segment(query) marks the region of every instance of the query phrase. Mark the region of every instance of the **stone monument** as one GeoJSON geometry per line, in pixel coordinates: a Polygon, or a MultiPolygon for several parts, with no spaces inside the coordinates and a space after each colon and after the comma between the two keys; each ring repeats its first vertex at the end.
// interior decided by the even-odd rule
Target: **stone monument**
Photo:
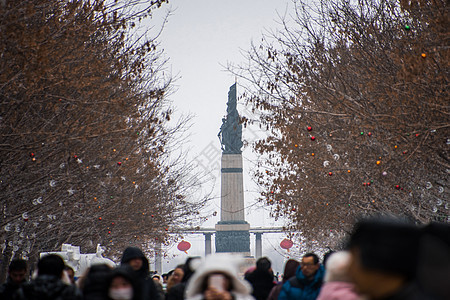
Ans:
{"type": "Polygon", "coordinates": [[[216,252],[224,252],[240,254],[246,256],[250,256],[250,225],[245,220],[244,207],[243,170],[242,153],[241,149],[243,145],[242,138],[242,126],[237,109],[236,83],[230,87],[228,94],[227,111],[226,117],[222,119],[222,124],[218,136],[221,143],[222,154],[221,163],[221,219],[215,226],[216,233],[215,240],[216,252]]]}

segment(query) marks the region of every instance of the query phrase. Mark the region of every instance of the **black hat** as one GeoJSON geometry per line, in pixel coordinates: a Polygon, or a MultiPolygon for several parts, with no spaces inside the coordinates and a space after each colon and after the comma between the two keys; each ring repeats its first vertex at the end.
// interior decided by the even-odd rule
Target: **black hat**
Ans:
{"type": "Polygon", "coordinates": [[[263,258],[259,258],[256,263],[256,269],[264,271],[268,271],[270,269],[271,265],[271,264],[270,260],[266,257],[261,257],[263,258]]]}
{"type": "Polygon", "coordinates": [[[360,259],[363,266],[368,269],[376,270],[405,276],[407,278],[412,278],[416,272],[419,249],[420,231],[418,227],[398,219],[382,219],[381,218],[364,220],[357,223],[350,238],[349,244],[349,248],[358,247],[360,254],[360,259]]]}

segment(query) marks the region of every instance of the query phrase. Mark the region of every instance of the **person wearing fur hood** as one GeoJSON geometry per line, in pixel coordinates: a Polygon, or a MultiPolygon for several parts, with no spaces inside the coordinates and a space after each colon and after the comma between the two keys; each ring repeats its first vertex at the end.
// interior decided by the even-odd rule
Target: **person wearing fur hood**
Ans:
{"type": "Polygon", "coordinates": [[[216,254],[205,257],[207,258],[200,263],[191,279],[190,280],[186,289],[185,300],[255,300],[251,295],[251,286],[245,281],[240,279],[238,275],[238,270],[241,263],[243,261],[241,257],[228,254],[216,254]]]}

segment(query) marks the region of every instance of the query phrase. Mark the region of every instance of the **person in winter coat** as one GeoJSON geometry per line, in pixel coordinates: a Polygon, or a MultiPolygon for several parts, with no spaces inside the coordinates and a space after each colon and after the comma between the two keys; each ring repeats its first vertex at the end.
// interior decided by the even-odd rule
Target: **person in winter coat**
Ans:
{"type": "Polygon", "coordinates": [[[349,251],[338,251],[331,254],[327,260],[325,267],[325,273],[324,284],[323,284],[317,300],[359,300],[362,298],[354,291],[354,284],[352,283],[348,274],[348,268],[351,257],[349,251]]]}
{"type": "Polygon", "coordinates": [[[417,265],[419,258],[420,232],[419,228],[401,219],[383,218],[378,217],[359,221],[351,234],[348,247],[351,254],[351,258],[349,266],[349,274],[356,287],[357,292],[368,297],[369,299],[386,300],[426,300],[434,298],[417,283],[417,265]]]}
{"type": "Polygon", "coordinates": [[[275,287],[273,287],[268,297],[268,300],[277,300],[280,292],[284,283],[292,277],[295,276],[295,273],[297,269],[300,264],[299,262],[293,259],[289,259],[286,263],[285,266],[282,281],[278,283],[275,287]]]}
{"type": "Polygon", "coordinates": [[[138,285],[141,289],[140,293],[142,300],[161,300],[156,288],[152,279],[149,273],[149,265],[148,260],[143,253],[142,250],[136,247],[127,247],[124,252],[121,259],[121,265],[129,265],[133,269],[137,276],[138,285]]]}
{"type": "Polygon", "coordinates": [[[121,265],[112,271],[111,275],[109,276],[107,288],[107,300],[138,300],[142,299],[141,294],[142,289],[138,285],[138,281],[137,274],[130,266],[126,265],[121,265]]]}
{"type": "Polygon", "coordinates": [[[184,273],[183,269],[184,265],[178,265],[171,273],[168,278],[167,283],[166,290],[167,294],[171,289],[174,286],[182,281],[184,274],[184,273]]]}
{"type": "Polygon", "coordinates": [[[193,275],[195,271],[195,266],[194,266],[200,259],[200,257],[188,257],[183,267],[183,277],[180,283],[177,284],[172,287],[171,288],[168,292],[166,296],[166,300],[184,300],[185,298],[185,292],[188,282],[193,275]]]}
{"type": "Polygon", "coordinates": [[[13,294],[19,289],[22,284],[26,282],[27,270],[27,262],[22,259],[15,259],[11,261],[8,270],[8,276],[6,282],[0,286],[0,299],[8,300],[12,298],[13,294]]]}
{"type": "Polygon", "coordinates": [[[38,263],[38,273],[37,278],[27,283],[24,283],[14,296],[13,299],[18,300],[47,299],[45,300],[82,300],[83,298],[81,293],[76,286],[67,284],[62,281],[65,265],[64,260],[59,256],[55,254],[50,254],[41,258],[38,263]]]}
{"type": "Polygon", "coordinates": [[[250,295],[251,287],[248,282],[239,279],[238,272],[238,268],[242,258],[228,254],[221,253],[207,256],[206,258],[197,269],[189,281],[186,290],[186,300],[254,300],[254,298],[250,295]]]}
{"type": "Polygon", "coordinates": [[[297,268],[295,276],[284,283],[277,300],[315,300],[319,293],[323,282],[324,272],[323,266],[319,263],[319,259],[317,255],[313,253],[307,253],[302,258],[300,266],[297,268]]]}
{"type": "Polygon", "coordinates": [[[92,265],[86,273],[77,283],[80,283],[80,287],[83,293],[84,300],[105,300],[107,296],[108,284],[111,275],[113,270],[109,265],[105,264],[98,264],[96,265],[92,265]]]}
{"type": "Polygon", "coordinates": [[[421,286],[429,293],[439,300],[450,299],[450,286],[449,282],[450,274],[450,223],[432,222],[421,228],[420,251],[420,256],[418,260],[417,280],[420,286],[421,286]]]}
{"type": "Polygon", "coordinates": [[[274,280],[273,272],[271,268],[271,264],[270,260],[266,257],[262,257],[257,260],[256,265],[256,269],[252,272],[246,275],[245,278],[251,285],[253,289],[252,295],[255,299],[260,300],[266,300],[268,297],[272,289],[276,284],[274,280]]]}

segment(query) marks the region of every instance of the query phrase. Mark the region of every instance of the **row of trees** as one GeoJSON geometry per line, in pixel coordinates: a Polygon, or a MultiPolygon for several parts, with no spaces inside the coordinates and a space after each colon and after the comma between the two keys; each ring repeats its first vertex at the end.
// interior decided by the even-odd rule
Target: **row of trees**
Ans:
{"type": "Polygon", "coordinates": [[[156,41],[144,28],[139,28],[139,21],[151,16],[153,10],[161,6],[166,0],[144,1],[109,1],[28,0],[24,1],[1,1],[0,8],[0,200],[1,205],[0,240],[2,255],[0,278],[4,278],[11,257],[20,256],[35,260],[39,251],[58,251],[62,243],[70,243],[81,246],[83,252],[94,251],[98,242],[107,247],[110,258],[118,255],[127,245],[138,245],[147,249],[155,243],[169,241],[168,231],[176,232],[176,224],[195,225],[202,220],[198,215],[198,209],[206,202],[204,198],[193,199],[198,183],[192,167],[181,157],[177,159],[168,155],[176,146],[177,133],[182,132],[187,120],[169,123],[172,110],[167,99],[172,79],[165,71],[166,62],[156,41]]]}
{"type": "Polygon", "coordinates": [[[257,171],[253,174],[263,191],[260,200],[271,207],[274,218],[285,217],[292,221],[289,229],[301,231],[306,240],[322,246],[333,245],[341,239],[358,217],[380,212],[401,215],[418,223],[433,221],[449,222],[449,172],[450,168],[449,115],[449,1],[345,0],[319,1],[294,1],[295,14],[281,18],[282,29],[265,35],[261,44],[255,44],[245,53],[249,63],[238,66],[232,65],[228,68],[247,82],[246,102],[256,117],[243,117],[246,125],[268,127],[268,136],[254,144],[254,151],[260,155],[257,171]]]}

